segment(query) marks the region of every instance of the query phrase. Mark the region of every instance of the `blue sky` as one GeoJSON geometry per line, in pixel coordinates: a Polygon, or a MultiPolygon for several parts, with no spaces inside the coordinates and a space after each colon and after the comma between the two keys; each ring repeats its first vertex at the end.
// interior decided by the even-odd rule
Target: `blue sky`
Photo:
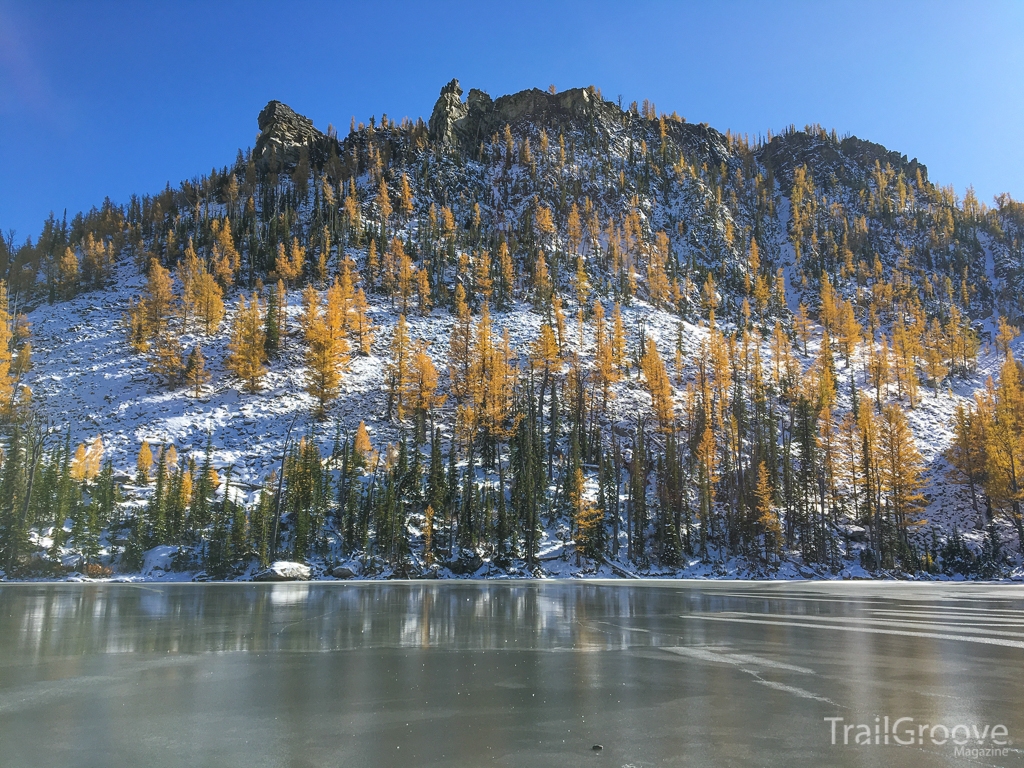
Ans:
{"type": "Polygon", "coordinates": [[[971,183],[985,203],[1001,191],[1024,199],[1024,2],[873,2],[571,3],[366,3],[32,2],[0,1],[0,230],[35,236],[49,211],[75,213],[109,197],[119,202],[231,163],[237,149],[254,143],[258,110],[270,99],[281,99],[325,129],[330,122],[346,132],[351,116],[364,122],[372,115],[428,117],[441,86],[454,76],[495,96],[530,87],[597,85],[608,99],[653,100],[659,109],[751,136],[814,122],[884,144],[927,164],[932,180],[961,192],[971,183]]]}

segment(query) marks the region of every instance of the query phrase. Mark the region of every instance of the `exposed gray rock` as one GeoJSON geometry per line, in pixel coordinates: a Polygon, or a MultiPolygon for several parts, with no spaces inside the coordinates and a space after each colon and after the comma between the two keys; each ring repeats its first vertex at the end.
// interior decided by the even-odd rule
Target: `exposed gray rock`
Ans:
{"type": "Polygon", "coordinates": [[[273,157],[282,167],[292,167],[298,163],[304,146],[308,152],[318,144],[327,140],[326,136],[315,129],[311,120],[297,113],[288,106],[274,99],[268,103],[258,116],[258,125],[261,131],[257,139],[254,151],[257,160],[266,163],[273,157]]]}
{"type": "Polygon", "coordinates": [[[256,574],[254,578],[255,581],[304,581],[309,580],[311,573],[310,567],[301,563],[287,561],[276,561],[270,565],[267,569],[256,574]]]}
{"type": "Polygon", "coordinates": [[[599,101],[593,88],[577,88],[553,94],[537,89],[529,89],[493,100],[489,95],[479,89],[471,89],[465,102],[461,102],[462,90],[457,79],[453,79],[442,89],[429,121],[429,137],[433,141],[448,145],[456,145],[468,150],[474,150],[478,143],[487,139],[496,131],[501,130],[505,125],[527,120],[542,123],[558,121],[590,121],[601,111],[618,112],[614,105],[599,101]]]}
{"type": "Polygon", "coordinates": [[[345,579],[354,578],[362,574],[362,566],[360,562],[356,560],[351,560],[337,566],[332,569],[331,574],[336,578],[345,579]]]}
{"type": "Polygon", "coordinates": [[[428,123],[428,135],[431,140],[445,144],[453,144],[457,143],[455,132],[457,124],[466,118],[469,113],[469,107],[461,101],[462,90],[457,79],[453,79],[441,89],[440,95],[435,105],[428,123]]]}

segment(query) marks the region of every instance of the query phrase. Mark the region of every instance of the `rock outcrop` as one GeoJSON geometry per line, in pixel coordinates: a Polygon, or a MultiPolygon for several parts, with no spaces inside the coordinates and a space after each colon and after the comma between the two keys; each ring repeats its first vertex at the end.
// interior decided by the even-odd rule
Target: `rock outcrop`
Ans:
{"type": "Polygon", "coordinates": [[[457,79],[452,79],[447,85],[442,88],[440,95],[434,107],[428,123],[429,138],[433,141],[448,144],[453,144],[457,143],[456,128],[469,115],[469,106],[461,101],[462,90],[457,79]]]}
{"type": "Polygon", "coordinates": [[[866,183],[867,175],[877,161],[882,168],[888,165],[898,172],[902,172],[912,181],[919,171],[924,182],[928,179],[927,166],[876,143],[849,136],[840,140],[819,130],[788,131],[776,136],[759,151],[758,159],[770,167],[786,191],[792,183],[794,169],[804,165],[811,169],[814,183],[826,183],[832,176],[848,186],[859,187],[866,183]]]}
{"type": "Polygon", "coordinates": [[[506,125],[526,121],[542,124],[589,122],[604,112],[619,112],[614,105],[600,100],[593,88],[576,88],[553,94],[535,88],[493,99],[486,93],[477,89],[471,89],[465,102],[461,101],[462,91],[458,80],[454,79],[442,88],[429,122],[429,137],[432,141],[471,150],[506,125]]]}
{"type": "Polygon", "coordinates": [[[298,162],[302,147],[308,147],[323,135],[314,128],[312,121],[296,112],[281,102],[275,100],[269,102],[260,113],[258,117],[259,134],[254,151],[258,159],[266,159],[272,150],[279,162],[286,165],[293,165],[298,162]]]}
{"type": "Polygon", "coordinates": [[[254,581],[306,581],[310,579],[311,569],[306,564],[288,561],[275,561],[266,569],[254,575],[254,581]]]}
{"type": "MultiPolygon", "coordinates": [[[[454,78],[441,89],[428,123],[429,142],[474,155],[480,143],[503,131],[505,125],[520,126],[527,123],[557,132],[573,128],[589,131],[602,124],[607,135],[610,126],[644,120],[633,111],[623,112],[617,105],[602,100],[594,87],[577,88],[555,93],[531,89],[493,99],[480,89],[470,89],[465,100],[460,82],[454,78]]],[[[774,138],[758,151],[758,159],[771,167],[785,187],[792,183],[793,169],[802,164],[814,168],[815,179],[825,181],[833,175],[847,185],[861,186],[865,181],[865,173],[877,160],[882,166],[889,165],[913,179],[918,171],[927,181],[927,169],[919,163],[879,145],[852,137],[840,140],[818,131],[791,131],[774,138]]],[[[259,133],[253,155],[263,169],[289,173],[300,161],[305,151],[313,167],[322,168],[333,156],[346,157],[355,149],[365,152],[368,135],[361,130],[341,143],[335,136],[317,131],[311,120],[277,100],[269,102],[258,116],[259,133]]],[[[727,137],[707,125],[666,120],[667,136],[690,158],[719,166],[730,154],[727,137]]]]}

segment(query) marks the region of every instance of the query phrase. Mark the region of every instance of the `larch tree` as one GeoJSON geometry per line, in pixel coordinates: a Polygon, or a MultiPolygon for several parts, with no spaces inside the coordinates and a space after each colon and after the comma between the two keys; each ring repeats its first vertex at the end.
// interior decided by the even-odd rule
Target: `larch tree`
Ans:
{"type": "Polygon", "coordinates": [[[375,202],[379,216],[382,240],[385,238],[389,221],[393,211],[388,188],[382,176],[379,184],[375,202]]]}
{"type": "Polygon", "coordinates": [[[975,410],[958,403],[953,419],[954,437],[945,455],[951,466],[950,479],[954,482],[968,487],[974,512],[979,513],[979,493],[985,481],[987,466],[985,423],[983,412],[980,408],[975,410]]]}
{"type": "Polygon", "coordinates": [[[669,297],[669,281],[665,268],[669,255],[670,250],[668,237],[662,230],[656,234],[656,245],[648,260],[647,271],[649,296],[652,304],[658,307],[665,307],[669,297]]]}
{"type": "Polygon", "coordinates": [[[302,328],[307,343],[306,358],[306,391],[317,400],[316,414],[321,418],[326,412],[326,405],[339,395],[342,371],[348,360],[349,347],[344,334],[345,319],[340,284],[336,281],[328,291],[326,303],[322,308],[319,294],[313,286],[307,286],[303,296],[304,309],[302,319],[302,328]]]}
{"type": "Polygon", "coordinates": [[[988,398],[991,402],[983,409],[984,398],[979,398],[979,411],[988,423],[985,430],[986,440],[986,490],[994,505],[1010,518],[1019,534],[1022,528],[1022,500],[1024,496],[1024,386],[1021,382],[1021,369],[1009,349],[1000,372],[998,385],[988,398]]]}
{"type": "Polygon", "coordinates": [[[268,289],[267,304],[264,321],[264,347],[267,358],[276,356],[280,348],[281,333],[280,312],[281,303],[279,299],[279,286],[272,286],[268,289]]]}
{"type": "Polygon", "coordinates": [[[553,237],[556,231],[551,209],[543,204],[537,206],[534,216],[533,222],[535,235],[540,242],[550,241],[553,237]]]}
{"type": "Polygon", "coordinates": [[[143,353],[147,351],[154,336],[165,331],[171,317],[174,295],[171,274],[154,258],[150,260],[146,286],[142,295],[136,302],[130,302],[124,322],[129,338],[129,342],[136,351],[143,353]]]}
{"type": "Polygon", "coordinates": [[[718,450],[715,436],[710,424],[706,422],[695,452],[696,475],[698,502],[698,517],[700,524],[700,555],[707,558],[709,540],[713,536],[715,492],[715,486],[719,479],[718,472],[718,450]]]}
{"type": "Polygon", "coordinates": [[[543,371],[545,384],[552,373],[559,373],[562,366],[554,331],[547,322],[543,322],[540,327],[538,337],[534,340],[531,351],[531,360],[543,371]]]}
{"type": "Polygon", "coordinates": [[[369,306],[363,289],[359,288],[355,293],[352,302],[350,315],[348,319],[348,327],[358,353],[365,356],[370,355],[374,327],[368,315],[369,306]]]}
{"type": "Polygon", "coordinates": [[[361,420],[357,428],[353,443],[353,452],[359,466],[364,467],[371,467],[376,461],[377,456],[371,441],[365,422],[361,420]]]}
{"type": "Polygon", "coordinates": [[[593,307],[593,322],[595,341],[595,349],[592,375],[595,381],[596,386],[600,389],[602,398],[602,411],[607,405],[607,401],[615,395],[610,388],[619,381],[621,377],[618,366],[615,364],[612,338],[605,321],[605,315],[603,306],[599,300],[595,300],[593,307]]]}
{"type": "Polygon", "coordinates": [[[648,389],[652,399],[652,409],[661,430],[668,433],[674,430],[674,409],[671,384],[662,358],[653,340],[647,340],[647,349],[641,361],[641,366],[648,389]]]}
{"type": "Polygon", "coordinates": [[[0,279],[0,412],[7,413],[14,399],[15,391],[15,376],[12,370],[12,349],[14,337],[13,330],[13,321],[10,315],[8,293],[6,283],[0,279]]]}
{"type": "Polygon", "coordinates": [[[413,202],[413,197],[407,174],[403,173],[400,180],[399,191],[399,206],[398,211],[403,220],[407,220],[412,214],[414,209],[413,202]]]}
{"type": "Polygon", "coordinates": [[[893,403],[883,408],[878,422],[879,438],[879,448],[882,458],[880,466],[880,484],[900,536],[906,541],[906,529],[910,526],[923,523],[916,516],[923,506],[924,499],[921,493],[924,486],[924,462],[918,450],[903,410],[893,403]]]}
{"type": "Polygon", "coordinates": [[[875,396],[876,408],[880,409],[882,401],[887,397],[891,371],[889,359],[889,345],[886,335],[882,333],[877,349],[873,350],[868,362],[868,371],[871,382],[875,390],[875,396]],[[883,396],[883,389],[886,395],[883,396]]]}
{"type": "Polygon", "coordinates": [[[793,327],[797,337],[801,343],[803,356],[808,356],[807,345],[811,337],[812,323],[808,316],[806,306],[801,303],[793,317],[793,327]]]}
{"type": "Polygon", "coordinates": [[[567,221],[567,239],[570,252],[574,253],[578,252],[583,239],[583,230],[578,205],[574,200],[570,209],[567,221]]]}
{"type": "Polygon", "coordinates": [[[513,392],[516,373],[507,331],[503,335],[500,345],[495,338],[486,301],[481,309],[480,317],[475,330],[471,352],[470,395],[474,419],[473,423],[480,434],[484,460],[489,467],[497,456],[499,442],[509,438],[515,429],[516,419],[513,414],[513,392]]]}
{"type": "Polygon", "coordinates": [[[469,308],[465,298],[465,291],[461,283],[455,287],[453,312],[455,316],[450,334],[449,353],[449,372],[452,393],[457,403],[462,403],[469,395],[471,361],[470,354],[472,331],[472,321],[469,308]]]}
{"type": "Polygon", "coordinates": [[[225,367],[242,381],[245,389],[250,392],[259,392],[262,379],[267,373],[264,363],[265,359],[265,332],[259,296],[253,293],[247,303],[244,293],[239,299],[239,304],[232,321],[231,338],[228,349],[229,353],[225,361],[225,367]]]}
{"type": "Polygon", "coordinates": [[[185,366],[183,355],[184,351],[177,334],[173,333],[168,327],[159,332],[150,345],[148,354],[150,371],[158,376],[168,387],[174,387],[180,382],[185,366]]]}
{"type": "Polygon", "coordinates": [[[405,383],[406,391],[403,399],[408,409],[412,412],[415,423],[415,436],[417,444],[425,443],[428,418],[432,422],[434,413],[443,406],[447,396],[438,393],[438,373],[429,354],[427,341],[419,340],[413,344],[409,362],[409,374],[405,383]]]}
{"type": "Polygon", "coordinates": [[[293,285],[302,274],[305,262],[305,250],[299,243],[297,238],[293,238],[291,245],[287,252],[283,243],[278,243],[277,257],[275,265],[278,276],[288,285],[293,285]]]}
{"type": "Polygon", "coordinates": [[[513,261],[507,244],[503,239],[498,246],[497,262],[500,279],[499,304],[506,308],[510,307],[515,295],[516,275],[513,261]]]}
{"type": "Polygon", "coordinates": [[[488,251],[483,251],[475,258],[473,281],[476,293],[483,298],[484,301],[490,301],[493,294],[493,281],[491,275],[491,261],[488,251]]]}
{"type": "Polygon", "coordinates": [[[151,448],[148,442],[144,440],[137,455],[136,468],[136,485],[143,486],[148,485],[150,478],[150,474],[153,463],[153,457],[151,448]]]}
{"type": "Polygon", "coordinates": [[[371,239],[367,249],[366,264],[366,277],[369,288],[372,292],[378,287],[380,280],[380,261],[375,240],[371,239]]]}
{"type": "Polygon", "coordinates": [[[765,462],[761,461],[758,466],[757,483],[754,490],[754,513],[763,538],[765,562],[771,563],[773,557],[778,559],[782,542],[782,527],[780,517],[774,501],[774,495],[765,462]]]}
{"type": "Polygon", "coordinates": [[[225,290],[231,287],[241,267],[241,257],[235,245],[231,230],[231,221],[226,217],[222,220],[214,219],[212,223],[213,241],[211,259],[211,269],[213,277],[225,290]]]}
{"type": "Polygon", "coordinates": [[[414,271],[413,278],[416,288],[418,306],[421,315],[427,316],[431,313],[432,304],[431,289],[428,270],[422,267],[414,271]]]}
{"type": "Polygon", "coordinates": [[[346,256],[340,257],[339,273],[335,280],[337,287],[338,295],[337,300],[343,316],[343,324],[346,334],[351,333],[352,329],[351,320],[354,298],[354,279],[353,272],[358,278],[358,272],[354,262],[346,256]]]}
{"type": "Polygon", "coordinates": [[[603,512],[600,507],[583,494],[584,480],[582,468],[577,466],[574,471],[575,476],[572,485],[573,491],[569,500],[573,518],[577,554],[593,558],[600,556],[603,545],[603,512]]]}
{"type": "Polygon", "coordinates": [[[610,342],[611,353],[613,364],[621,370],[626,360],[626,338],[624,324],[622,318],[620,305],[617,301],[613,308],[612,319],[612,324],[610,342]]]}
{"type": "Polygon", "coordinates": [[[320,239],[321,243],[317,259],[316,270],[316,278],[321,285],[328,280],[329,262],[331,251],[331,239],[330,228],[326,225],[322,228],[320,239]]]}
{"type": "Polygon", "coordinates": [[[79,281],[79,260],[74,250],[67,246],[58,264],[57,291],[61,298],[68,299],[74,296],[78,289],[79,281]]]}
{"type": "Polygon", "coordinates": [[[396,271],[392,289],[398,296],[401,302],[402,314],[408,314],[408,303],[414,291],[414,271],[411,258],[405,250],[400,240],[395,238],[392,242],[390,251],[396,271]]]}
{"type": "Polygon", "coordinates": [[[190,237],[187,242],[184,255],[178,264],[176,270],[176,276],[181,286],[181,293],[179,305],[182,331],[187,332],[195,314],[196,295],[195,282],[201,272],[205,272],[205,266],[201,261],[193,245],[192,239],[190,237]]]}
{"type": "Polygon", "coordinates": [[[937,398],[940,384],[950,371],[949,360],[949,343],[937,320],[933,318],[925,337],[925,342],[923,346],[923,370],[926,377],[931,381],[934,394],[937,398]]]}
{"type": "Polygon", "coordinates": [[[202,324],[204,333],[210,335],[216,332],[224,316],[225,312],[221,288],[214,276],[202,269],[195,279],[192,288],[194,298],[193,302],[196,314],[202,324]]]}
{"type": "Polygon", "coordinates": [[[996,348],[1005,359],[1010,354],[1010,344],[1020,333],[1019,329],[1009,323],[1003,315],[1000,315],[998,321],[998,330],[995,339],[996,348]]]}
{"type": "Polygon", "coordinates": [[[536,309],[541,312],[549,312],[551,307],[553,295],[553,288],[543,250],[539,250],[533,268],[533,302],[536,309]]]}

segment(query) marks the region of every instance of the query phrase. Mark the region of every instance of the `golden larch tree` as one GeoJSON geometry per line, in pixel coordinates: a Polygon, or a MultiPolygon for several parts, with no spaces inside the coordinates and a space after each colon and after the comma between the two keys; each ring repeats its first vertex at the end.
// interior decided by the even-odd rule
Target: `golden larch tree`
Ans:
{"type": "Polygon", "coordinates": [[[653,340],[647,340],[646,351],[641,361],[641,367],[652,401],[652,409],[661,430],[668,433],[674,429],[674,409],[671,385],[663,360],[653,340]]]}
{"type": "Polygon", "coordinates": [[[765,462],[761,461],[758,467],[757,483],[754,490],[754,513],[763,538],[765,561],[770,563],[773,556],[778,558],[782,542],[782,527],[778,511],[774,502],[774,496],[765,462]]]}
{"type": "Polygon", "coordinates": [[[426,438],[427,421],[432,418],[437,409],[442,408],[447,396],[438,393],[438,373],[430,356],[427,342],[419,339],[413,345],[409,363],[409,374],[406,381],[404,401],[408,410],[412,412],[415,422],[415,432],[417,443],[423,443],[426,438]]]}
{"type": "Polygon", "coordinates": [[[264,363],[266,358],[265,345],[265,332],[260,299],[254,292],[247,303],[244,293],[240,296],[238,307],[232,320],[231,339],[228,349],[229,353],[225,361],[226,368],[243,381],[245,389],[250,392],[259,391],[262,378],[268,373],[264,363]]]}
{"type": "Polygon", "coordinates": [[[305,357],[306,367],[306,391],[317,400],[316,414],[322,417],[326,411],[326,405],[339,395],[342,371],[348,360],[348,344],[344,334],[345,318],[343,313],[340,284],[336,281],[328,291],[326,304],[322,307],[319,294],[313,286],[308,286],[303,293],[304,308],[301,324],[307,344],[305,357]]]}
{"type": "Polygon", "coordinates": [[[148,485],[150,478],[150,474],[153,463],[153,457],[151,448],[148,442],[144,440],[137,455],[136,470],[136,484],[141,485],[148,485]]]}

